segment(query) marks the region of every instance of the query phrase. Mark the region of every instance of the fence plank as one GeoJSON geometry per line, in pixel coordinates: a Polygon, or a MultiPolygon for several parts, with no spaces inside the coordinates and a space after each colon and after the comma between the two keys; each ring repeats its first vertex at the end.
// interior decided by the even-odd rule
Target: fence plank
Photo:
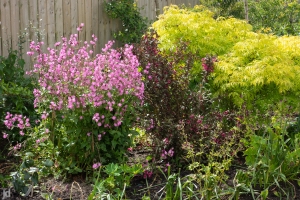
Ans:
{"type": "Polygon", "coordinates": [[[2,0],[1,8],[2,12],[1,11],[2,26],[2,40],[3,56],[7,56],[8,55],[8,51],[11,45],[11,28],[10,23],[11,25],[10,12],[10,1],[8,0],[2,0]]]}
{"type": "Polygon", "coordinates": [[[55,15],[54,11],[55,7],[54,0],[47,0],[47,27],[48,45],[50,47],[54,47],[54,43],[56,42],[55,37],[55,15]]]}
{"type": "Polygon", "coordinates": [[[63,0],[63,33],[64,37],[69,37],[71,33],[71,13],[70,0],[63,0]]]}
{"type": "Polygon", "coordinates": [[[39,38],[39,35],[42,34],[43,31],[40,29],[39,24],[40,17],[38,11],[38,0],[29,0],[29,9],[30,29],[30,38],[35,41],[42,39],[43,38],[39,38]]]}
{"type": "Polygon", "coordinates": [[[11,17],[11,36],[12,44],[11,46],[12,50],[17,50],[18,48],[18,40],[20,25],[19,8],[19,1],[17,0],[12,0],[10,1],[11,11],[10,9],[11,17]]]}
{"type": "Polygon", "coordinates": [[[60,41],[60,40],[63,35],[63,31],[64,27],[63,26],[63,15],[62,11],[63,5],[62,0],[56,0],[55,3],[55,27],[56,25],[55,34],[55,39],[56,41],[60,41]]]}
{"type": "Polygon", "coordinates": [[[48,37],[47,22],[47,2],[44,0],[39,0],[38,6],[39,18],[40,19],[39,22],[40,29],[45,33],[42,37],[42,41],[44,42],[44,46],[43,44],[42,49],[44,51],[46,51],[48,45],[49,45],[48,41],[48,37]]]}
{"type": "Polygon", "coordinates": [[[71,3],[71,32],[72,34],[76,33],[76,29],[79,25],[78,18],[79,20],[78,13],[78,4],[77,0],[73,1],[75,0],[73,0],[69,3],[71,3]]]}
{"type": "MultiPolygon", "coordinates": [[[[91,33],[95,35],[95,37],[99,38],[99,20],[100,22],[99,17],[99,5],[98,0],[92,0],[92,27],[93,27],[92,31],[94,31],[91,33]]],[[[98,44],[99,40],[96,45],[96,49],[93,51],[97,52],[100,52],[100,45],[98,44]]]]}
{"type": "Polygon", "coordinates": [[[21,52],[20,52],[22,55],[23,60],[24,58],[25,64],[25,70],[30,70],[32,65],[32,63],[30,57],[26,54],[29,49],[29,39],[30,41],[29,32],[29,2],[28,0],[24,0],[20,2],[20,30],[24,44],[23,42],[22,46],[23,48],[21,52]]]}
{"type": "Polygon", "coordinates": [[[85,0],[85,15],[86,13],[85,19],[86,41],[90,41],[91,39],[92,22],[92,0],[85,0]]]}
{"type": "MultiPolygon", "coordinates": [[[[78,12],[79,24],[84,23],[85,23],[85,1],[83,0],[78,0],[78,12]]],[[[84,29],[85,30],[86,30],[84,26],[83,31],[82,30],[79,34],[79,40],[84,41],[86,40],[85,33],[84,29]]]]}
{"type": "MultiPolygon", "coordinates": [[[[102,7],[101,12],[102,10],[100,17],[102,21],[102,25],[100,31],[102,33],[101,36],[101,40],[103,43],[102,47],[106,46],[105,45],[108,41],[108,31],[107,31],[109,28],[109,19],[104,9],[104,7],[102,3],[102,7]]],[[[109,38],[112,39],[114,38],[109,38]]]]}

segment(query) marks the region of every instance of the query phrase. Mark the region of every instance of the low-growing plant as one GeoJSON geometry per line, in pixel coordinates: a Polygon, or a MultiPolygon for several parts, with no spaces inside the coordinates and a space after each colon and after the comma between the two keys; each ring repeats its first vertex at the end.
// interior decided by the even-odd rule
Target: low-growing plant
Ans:
{"type": "Polygon", "coordinates": [[[11,177],[8,175],[4,174],[0,174],[0,182],[1,188],[8,188],[9,184],[11,181],[11,177]]]}
{"type": "Polygon", "coordinates": [[[139,175],[143,172],[142,164],[136,164],[132,166],[126,165],[128,164],[124,164],[118,165],[120,164],[111,163],[103,167],[98,163],[94,164],[94,169],[97,170],[96,173],[97,178],[96,178],[93,191],[88,198],[89,200],[96,199],[108,198],[115,199],[122,199],[126,196],[125,191],[126,187],[130,185],[130,182],[134,176],[139,175]]]}
{"type": "Polygon", "coordinates": [[[17,192],[23,196],[28,196],[29,194],[33,195],[33,187],[39,183],[39,172],[43,172],[44,168],[49,168],[53,166],[53,162],[50,160],[46,160],[43,164],[43,169],[35,167],[34,158],[33,159],[34,154],[30,152],[26,152],[21,165],[20,166],[19,170],[11,173],[12,180],[13,186],[16,191],[17,192]]]}
{"type": "Polygon", "coordinates": [[[253,188],[257,188],[261,190],[260,196],[264,199],[266,199],[271,188],[274,187],[278,189],[273,190],[275,195],[279,195],[287,196],[293,194],[294,187],[290,181],[297,179],[300,168],[300,159],[299,154],[300,150],[299,145],[299,140],[300,134],[298,133],[292,136],[289,136],[287,130],[288,125],[287,120],[290,120],[280,113],[284,111],[278,111],[272,118],[271,124],[265,126],[261,133],[251,135],[249,146],[244,153],[246,157],[246,164],[248,167],[248,171],[244,172],[248,178],[243,180],[239,180],[240,183],[249,185],[249,179],[253,188]],[[244,181],[248,180],[247,183],[244,181]]]}
{"type": "Polygon", "coordinates": [[[197,196],[198,195],[196,191],[193,191],[194,185],[193,181],[194,179],[189,176],[189,175],[182,178],[180,176],[180,172],[171,174],[171,168],[172,167],[168,166],[167,170],[163,170],[160,168],[158,168],[165,178],[166,180],[166,184],[156,193],[156,197],[159,199],[171,200],[176,199],[181,199],[179,200],[186,199],[198,199],[197,196]],[[158,197],[159,193],[161,193],[160,196],[159,195],[158,197]]]}

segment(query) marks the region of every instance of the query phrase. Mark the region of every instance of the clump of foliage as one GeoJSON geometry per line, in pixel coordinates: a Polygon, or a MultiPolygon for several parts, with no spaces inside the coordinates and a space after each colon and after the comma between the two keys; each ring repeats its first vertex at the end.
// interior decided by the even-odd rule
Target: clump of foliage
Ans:
{"type": "MultiPolygon", "coordinates": [[[[35,60],[34,68],[31,73],[39,75],[39,85],[34,91],[35,100],[34,105],[41,117],[41,123],[33,132],[31,136],[32,147],[38,148],[40,156],[49,156],[56,159],[55,166],[64,171],[75,173],[91,168],[93,162],[99,161],[105,163],[114,161],[119,162],[125,159],[124,154],[131,145],[136,132],[130,129],[136,119],[135,114],[135,107],[138,107],[143,98],[144,86],[141,74],[138,70],[139,63],[136,57],[132,52],[132,46],[127,45],[118,51],[111,48],[114,42],[110,42],[102,49],[102,53],[92,57],[93,53],[92,47],[96,45],[97,38],[95,37],[89,42],[79,43],[77,34],[72,34],[69,39],[63,37],[61,42],[56,43],[54,49],[48,48],[48,52],[42,52],[41,48],[42,42],[31,42],[30,46],[31,50],[28,54],[34,56],[35,60]]],[[[83,24],[77,29],[81,30],[83,24]]]]}
{"type": "Polygon", "coordinates": [[[214,12],[215,17],[221,17],[219,16],[228,17],[233,16],[233,17],[241,19],[244,19],[245,14],[244,9],[244,1],[240,0],[200,0],[200,4],[205,6],[207,7],[214,12]]]}
{"type": "Polygon", "coordinates": [[[159,49],[165,53],[172,53],[176,51],[176,47],[181,41],[189,43],[185,52],[187,54],[197,54],[202,58],[208,54],[213,55],[221,55],[225,53],[238,42],[247,38],[252,27],[244,21],[233,18],[226,19],[224,18],[213,19],[213,13],[203,6],[196,6],[191,9],[181,9],[177,6],[173,5],[165,8],[164,14],[160,16],[158,21],[154,22],[152,26],[159,36],[159,49]]]}
{"type": "MultiPolygon", "coordinates": [[[[219,60],[211,78],[211,87],[215,95],[221,95],[227,100],[231,98],[236,105],[241,106],[246,98],[249,106],[255,98],[257,104],[262,103],[265,107],[281,99],[282,94],[286,94],[294,100],[293,96],[297,96],[299,78],[296,72],[299,66],[299,49],[297,45],[299,37],[282,37],[278,38],[274,36],[260,33],[255,33],[251,31],[251,26],[244,21],[239,20],[232,18],[225,19],[223,18],[213,19],[211,12],[200,6],[195,6],[194,9],[180,9],[176,6],[171,6],[166,9],[164,14],[153,25],[159,36],[159,47],[162,52],[168,56],[176,51],[176,46],[182,42],[187,42],[188,46],[185,50],[185,54],[204,57],[208,54],[217,55],[219,60]]],[[[197,84],[201,82],[202,72],[201,62],[195,60],[190,72],[197,84]]]]}
{"type": "Polygon", "coordinates": [[[291,37],[285,36],[277,38],[278,37],[258,33],[255,38],[246,40],[238,43],[233,47],[231,52],[223,56],[219,56],[219,61],[216,66],[214,77],[214,84],[218,89],[218,94],[228,94],[235,104],[240,106],[245,103],[249,109],[255,107],[263,109],[268,109],[268,106],[286,99],[288,105],[293,106],[295,110],[298,105],[297,97],[299,94],[299,75],[300,63],[299,44],[300,40],[299,37],[291,37]]]}
{"type": "Polygon", "coordinates": [[[291,181],[298,179],[297,178],[300,172],[300,159],[299,154],[300,150],[299,143],[300,136],[299,132],[292,134],[288,132],[289,128],[288,121],[293,121],[293,117],[290,113],[289,109],[286,109],[285,102],[281,102],[281,105],[272,117],[269,125],[265,125],[258,131],[254,135],[254,131],[250,136],[248,147],[244,152],[246,161],[245,163],[248,167],[246,170],[238,170],[235,181],[234,182],[243,187],[239,188],[240,191],[251,193],[254,199],[254,188],[258,188],[262,191],[258,194],[265,200],[270,192],[271,192],[280,197],[284,196],[288,198],[295,195],[295,188],[291,181]]]}
{"type": "MultiPolygon", "coordinates": [[[[34,120],[35,117],[33,103],[34,97],[32,92],[35,84],[35,79],[28,77],[24,77],[25,73],[24,67],[25,63],[23,59],[20,56],[17,51],[10,51],[7,57],[0,56],[0,100],[1,98],[0,107],[0,119],[1,121],[5,120],[6,113],[8,112],[16,114],[22,114],[27,116],[31,115],[34,120]]],[[[14,143],[23,141],[25,137],[22,137],[17,130],[6,130],[2,122],[0,127],[3,131],[3,134],[7,134],[8,138],[11,143],[14,143]]]]}
{"type": "Polygon", "coordinates": [[[123,29],[118,32],[114,33],[114,37],[118,40],[123,44],[128,44],[135,43],[139,42],[140,39],[143,34],[147,28],[147,20],[141,16],[140,11],[136,4],[134,0],[113,0],[109,2],[104,2],[104,6],[105,10],[109,17],[113,19],[117,19],[121,20],[122,25],[123,29]]]}
{"type": "MultiPolygon", "coordinates": [[[[146,121],[141,124],[145,129],[147,134],[150,135],[158,146],[162,145],[162,141],[168,141],[168,148],[175,147],[175,152],[179,154],[179,149],[181,148],[182,138],[177,127],[183,119],[183,121],[187,120],[192,113],[197,113],[200,108],[199,99],[196,92],[191,91],[189,88],[189,75],[188,70],[191,66],[193,57],[187,58],[182,52],[188,47],[183,44],[182,47],[178,47],[176,52],[172,57],[164,58],[158,48],[158,35],[153,30],[144,35],[140,43],[135,46],[135,52],[141,64],[141,71],[144,77],[145,90],[144,95],[144,106],[140,118],[146,121]],[[176,66],[182,69],[180,76],[179,77],[174,68],[176,66]],[[179,66],[179,61],[186,59],[186,62],[179,66]]],[[[193,134],[192,131],[186,134],[193,134]]]]}
{"type": "Polygon", "coordinates": [[[235,120],[238,115],[231,111],[221,111],[213,107],[214,98],[210,95],[209,76],[214,70],[214,63],[218,60],[212,56],[207,56],[202,59],[202,71],[201,75],[202,79],[199,85],[192,84],[190,72],[194,60],[199,57],[193,56],[187,56],[182,52],[188,47],[183,43],[172,56],[167,57],[159,50],[158,45],[159,37],[155,31],[151,31],[144,35],[139,45],[136,45],[135,53],[141,62],[142,72],[144,76],[145,90],[144,106],[140,118],[145,120],[142,125],[146,132],[155,142],[156,147],[155,151],[164,157],[169,150],[173,149],[177,159],[187,152],[191,153],[187,157],[188,162],[194,160],[200,163],[207,162],[209,157],[204,156],[209,153],[212,148],[222,156],[227,157],[227,153],[236,154],[241,146],[235,144],[239,141],[241,136],[238,131],[234,131],[233,128],[239,126],[235,120]],[[226,146],[226,155],[219,153],[225,150],[226,146]]]}
{"type": "MultiPolygon", "coordinates": [[[[217,19],[213,19],[213,13],[203,6],[196,6],[192,9],[187,9],[185,8],[181,9],[177,6],[173,5],[165,8],[164,14],[160,16],[158,21],[154,22],[152,26],[159,36],[159,48],[165,55],[166,53],[169,57],[177,51],[178,44],[184,43],[188,44],[182,53],[188,56],[197,56],[201,59],[207,55],[222,55],[228,52],[236,43],[245,39],[251,36],[251,26],[244,21],[233,18],[226,19],[221,17],[217,19]]],[[[201,80],[202,67],[201,64],[200,59],[195,59],[190,73],[194,76],[197,81],[201,80]]]]}
{"type": "Polygon", "coordinates": [[[299,1],[295,0],[285,1],[287,0],[271,0],[273,1],[265,0],[224,0],[200,0],[201,4],[207,7],[215,13],[215,17],[234,17],[240,19],[245,19],[249,21],[255,31],[265,31],[270,32],[276,35],[299,35],[300,31],[299,27],[300,10],[300,6],[299,1]]]}
{"type": "Polygon", "coordinates": [[[126,198],[125,189],[129,186],[131,181],[133,177],[142,173],[143,169],[142,164],[136,164],[132,166],[125,164],[120,165],[115,163],[111,163],[105,166],[101,166],[94,168],[97,176],[95,182],[93,190],[88,198],[89,200],[106,198],[109,199],[122,199],[126,198]]]}
{"type": "Polygon", "coordinates": [[[250,0],[249,3],[249,23],[253,26],[254,30],[260,30],[266,28],[271,32],[277,35],[298,35],[299,37],[300,31],[300,6],[299,1],[295,0],[288,1],[282,0],[272,0],[274,1],[262,0],[258,1],[250,0]]]}

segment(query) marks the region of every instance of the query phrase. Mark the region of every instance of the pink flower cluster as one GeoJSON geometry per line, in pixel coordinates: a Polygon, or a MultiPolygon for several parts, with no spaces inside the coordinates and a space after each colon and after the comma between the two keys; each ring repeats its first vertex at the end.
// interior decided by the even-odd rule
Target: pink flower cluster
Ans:
{"type": "MultiPolygon", "coordinates": [[[[97,39],[93,34],[91,42],[84,42],[82,46],[78,39],[78,34],[72,34],[69,40],[63,37],[61,42],[55,44],[55,48],[48,48],[48,53],[41,53],[41,47],[42,43],[31,42],[30,47],[31,51],[27,55],[33,55],[36,53],[34,68],[30,73],[39,74],[39,82],[40,88],[34,90],[35,101],[34,106],[46,105],[50,110],[71,110],[78,109],[85,110],[90,107],[101,107],[110,112],[114,111],[113,121],[115,126],[121,126],[122,117],[127,108],[126,103],[126,97],[130,97],[134,96],[141,100],[143,99],[144,85],[142,81],[142,76],[138,69],[139,63],[137,58],[132,51],[133,47],[127,45],[121,50],[112,49],[113,41],[108,42],[101,53],[92,58],[93,50],[96,44],[97,39]]],[[[104,118],[96,113],[92,119],[100,126],[104,126],[108,127],[109,125],[104,123],[104,118]]],[[[83,25],[82,23],[78,30],[82,29],[83,25]]]]}
{"type": "Polygon", "coordinates": [[[174,148],[173,147],[168,151],[165,150],[165,148],[162,152],[161,157],[163,159],[167,159],[167,157],[171,157],[169,158],[173,157],[174,153],[174,148]]]}
{"type": "MultiPolygon", "coordinates": [[[[25,134],[24,131],[25,128],[30,126],[29,118],[26,117],[21,115],[15,114],[14,115],[8,112],[7,113],[4,122],[5,126],[9,129],[11,130],[15,127],[19,128],[20,130],[20,135],[23,136],[25,134]]],[[[7,138],[7,134],[6,134],[2,136],[7,138]]]]}
{"type": "Polygon", "coordinates": [[[149,170],[145,170],[143,173],[143,177],[144,179],[151,178],[153,174],[153,172],[149,170]]]}

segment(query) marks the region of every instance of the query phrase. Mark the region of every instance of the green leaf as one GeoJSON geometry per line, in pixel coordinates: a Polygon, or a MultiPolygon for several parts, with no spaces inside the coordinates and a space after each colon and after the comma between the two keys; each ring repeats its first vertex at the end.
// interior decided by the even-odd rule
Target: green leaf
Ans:
{"type": "Polygon", "coordinates": [[[266,189],[261,192],[261,197],[265,200],[268,196],[268,188],[266,189]]]}
{"type": "Polygon", "coordinates": [[[31,152],[26,152],[25,155],[27,157],[34,157],[34,154],[31,152]]]}
{"type": "Polygon", "coordinates": [[[118,142],[116,140],[112,140],[112,149],[116,149],[115,148],[118,142]]]}
{"type": "Polygon", "coordinates": [[[24,180],[29,180],[31,176],[29,172],[27,171],[23,171],[24,178],[23,176],[24,180]]]}
{"type": "Polygon", "coordinates": [[[107,151],[106,146],[106,144],[105,143],[101,143],[100,145],[100,149],[106,152],[107,151]]]}
{"type": "Polygon", "coordinates": [[[54,164],[54,162],[52,160],[48,159],[47,160],[43,162],[44,166],[48,167],[52,167],[54,164]]]}
{"type": "Polygon", "coordinates": [[[36,172],[32,175],[31,180],[36,186],[38,183],[38,173],[36,172]]]}
{"type": "Polygon", "coordinates": [[[25,61],[23,59],[19,59],[18,61],[18,65],[23,68],[25,64],[25,61]]]}

